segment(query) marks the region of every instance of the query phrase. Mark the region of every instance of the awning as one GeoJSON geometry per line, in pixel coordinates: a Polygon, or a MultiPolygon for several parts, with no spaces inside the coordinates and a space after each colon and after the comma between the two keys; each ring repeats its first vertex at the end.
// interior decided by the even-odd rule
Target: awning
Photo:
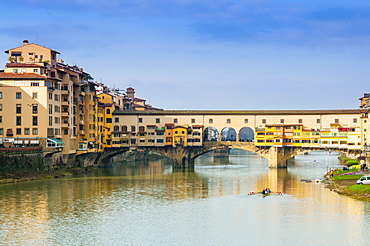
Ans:
{"type": "Polygon", "coordinates": [[[54,148],[62,147],[64,146],[64,142],[61,141],[57,139],[52,138],[48,138],[47,141],[47,147],[49,148],[51,148],[56,147],[54,148]]]}

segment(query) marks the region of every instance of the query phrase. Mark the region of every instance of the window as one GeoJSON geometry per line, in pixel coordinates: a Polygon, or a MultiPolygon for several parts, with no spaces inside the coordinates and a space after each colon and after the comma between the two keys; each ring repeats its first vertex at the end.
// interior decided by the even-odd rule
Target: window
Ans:
{"type": "Polygon", "coordinates": [[[16,104],[16,114],[21,114],[21,104],[16,104]]]}
{"type": "Polygon", "coordinates": [[[127,132],[127,126],[122,126],[121,128],[123,132],[127,132]]]}
{"type": "MultiPolygon", "coordinates": [[[[117,117],[115,117],[115,123],[119,123],[119,118],[117,117]]],[[[140,119],[140,118],[139,117],[139,119],[140,119]]],[[[139,121],[140,123],[140,120],[139,121]]]]}
{"type": "Polygon", "coordinates": [[[33,69],[34,74],[35,73],[38,73],[38,69],[33,69]]]}
{"type": "Polygon", "coordinates": [[[21,99],[22,97],[21,92],[16,92],[16,99],[21,99]]]}
{"type": "Polygon", "coordinates": [[[112,118],[106,118],[106,123],[112,123],[112,118]]]}
{"type": "Polygon", "coordinates": [[[135,132],[136,131],[136,127],[135,126],[131,126],[131,132],[135,132]]]}
{"type": "Polygon", "coordinates": [[[195,124],[193,123],[195,123],[195,119],[191,119],[191,123],[195,124]]]}
{"type": "Polygon", "coordinates": [[[353,123],[357,123],[357,118],[353,118],[353,123]]]}
{"type": "Polygon", "coordinates": [[[2,92],[0,92],[0,99],[2,99],[2,92]]]}
{"type": "Polygon", "coordinates": [[[34,93],[32,93],[32,98],[34,99],[38,98],[38,93],[36,92],[34,93]]]}
{"type": "Polygon", "coordinates": [[[2,111],[2,104],[0,104],[0,111],[2,111]]]}
{"type": "Polygon", "coordinates": [[[21,116],[16,116],[16,125],[19,126],[21,125],[21,116]]]}
{"type": "Polygon", "coordinates": [[[21,128],[16,128],[16,135],[21,135],[22,133],[21,134],[22,130],[21,128]]]}
{"type": "Polygon", "coordinates": [[[231,119],[227,119],[226,122],[228,124],[232,123],[231,122],[231,119]]]}
{"type": "Polygon", "coordinates": [[[4,129],[2,128],[0,128],[0,135],[4,135],[4,129]]]}
{"type": "Polygon", "coordinates": [[[280,123],[284,123],[284,119],[280,119],[280,123]]]}
{"type": "Polygon", "coordinates": [[[48,96],[51,101],[53,98],[53,94],[51,93],[49,93],[48,96]]]}
{"type": "Polygon", "coordinates": [[[64,135],[68,135],[68,129],[64,129],[63,132],[64,135]]]}
{"type": "Polygon", "coordinates": [[[13,73],[18,73],[18,69],[13,69],[13,73]]]}
{"type": "Polygon", "coordinates": [[[36,116],[32,116],[32,124],[33,126],[37,126],[38,124],[38,117],[36,116]]]}
{"type": "Polygon", "coordinates": [[[304,121],[302,119],[298,119],[298,123],[302,124],[301,123],[304,121]]]}
{"type": "Polygon", "coordinates": [[[209,119],[209,123],[213,123],[213,119],[209,119]]]}
{"type": "MultiPolygon", "coordinates": [[[[39,86],[39,83],[37,82],[31,82],[31,86],[39,86]]],[[[36,94],[37,94],[37,93],[36,92],[36,94]]]]}
{"type": "Polygon", "coordinates": [[[339,123],[339,119],[335,119],[335,123],[339,123]]]}
{"type": "Polygon", "coordinates": [[[318,119],[315,121],[319,124],[320,123],[320,119],[318,119]]]}
{"type": "Polygon", "coordinates": [[[244,123],[248,123],[248,119],[244,119],[244,123]]]}
{"type": "Polygon", "coordinates": [[[108,108],[106,111],[106,114],[110,114],[111,112],[110,108],[109,110],[108,108]]]}
{"type": "Polygon", "coordinates": [[[25,136],[26,135],[30,135],[30,128],[25,128],[24,131],[25,136]]]}
{"type": "Polygon", "coordinates": [[[0,116],[0,123],[2,123],[2,116],[0,116]]]}
{"type": "Polygon", "coordinates": [[[178,123],[178,119],[174,119],[174,123],[178,123]]]}
{"type": "Polygon", "coordinates": [[[266,124],[266,119],[262,119],[262,124],[266,124]]]}
{"type": "Polygon", "coordinates": [[[49,126],[52,126],[52,121],[53,117],[51,116],[49,116],[49,124],[48,122],[49,126]]]}
{"type": "Polygon", "coordinates": [[[160,123],[160,118],[156,118],[156,123],[160,123]]]}

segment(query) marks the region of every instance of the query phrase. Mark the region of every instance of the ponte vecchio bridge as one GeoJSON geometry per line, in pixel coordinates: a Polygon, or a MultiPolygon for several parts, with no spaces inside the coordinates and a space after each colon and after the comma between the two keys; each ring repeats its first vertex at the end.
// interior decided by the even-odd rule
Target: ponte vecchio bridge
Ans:
{"type": "Polygon", "coordinates": [[[209,151],[228,148],[243,149],[257,154],[267,159],[270,167],[287,167],[287,160],[297,155],[312,151],[325,150],[338,151],[354,156],[360,155],[368,142],[369,122],[367,109],[344,109],[342,110],[212,110],[175,110],[153,111],[114,111],[113,116],[113,130],[112,139],[114,147],[146,150],[153,151],[173,159],[175,167],[193,167],[195,158],[209,151]]]}

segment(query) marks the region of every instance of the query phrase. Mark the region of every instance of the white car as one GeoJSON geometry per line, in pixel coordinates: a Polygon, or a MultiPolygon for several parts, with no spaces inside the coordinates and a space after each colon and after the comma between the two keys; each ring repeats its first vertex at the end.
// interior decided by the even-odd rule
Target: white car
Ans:
{"type": "Polygon", "coordinates": [[[360,185],[365,184],[370,184],[370,176],[363,176],[358,180],[357,180],[356,184],[362,184],[360,185]]]}

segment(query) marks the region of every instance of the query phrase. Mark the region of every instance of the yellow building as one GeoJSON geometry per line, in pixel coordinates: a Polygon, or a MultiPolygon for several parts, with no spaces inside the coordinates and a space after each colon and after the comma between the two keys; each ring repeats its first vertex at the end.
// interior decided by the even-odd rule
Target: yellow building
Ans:
{"type": "Polygon", "coordinates": [[[188,145],[187,136],[188,126],[175,126],[173,129],[173,147],[180,146],[186,146],[188,145]]]}

